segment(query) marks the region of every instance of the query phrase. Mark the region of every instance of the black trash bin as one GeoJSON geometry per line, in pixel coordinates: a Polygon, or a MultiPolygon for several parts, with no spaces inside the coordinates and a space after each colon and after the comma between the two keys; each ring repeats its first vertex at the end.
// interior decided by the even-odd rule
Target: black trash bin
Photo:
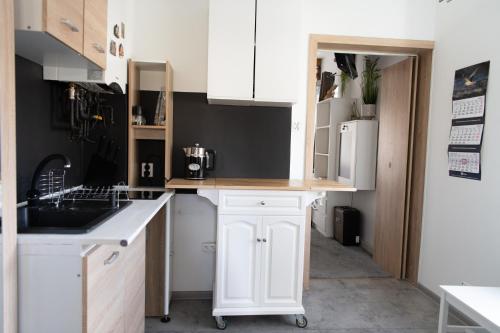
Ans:
{"type": "Polygon", "coordinates": [[[334,239],[341,243],[343,245],[348,246],[359,245],[360,241],[360,211],[352,207],[348,206],[334,206],[334,239]]]}

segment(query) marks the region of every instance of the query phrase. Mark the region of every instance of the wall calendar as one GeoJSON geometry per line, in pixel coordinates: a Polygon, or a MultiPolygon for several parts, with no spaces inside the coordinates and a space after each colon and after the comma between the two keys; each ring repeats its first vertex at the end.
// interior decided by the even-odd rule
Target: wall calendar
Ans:
{"type": "Polygon", "coordinates": [[[450,176],[479,180],[481,179],[481,150],[485,120],[486,102],[486,96],[489,73],[490,61],[460,69],[455,72],[452,106],[452,125],[450,130],[448,150],[448,167],[450,176]]]}

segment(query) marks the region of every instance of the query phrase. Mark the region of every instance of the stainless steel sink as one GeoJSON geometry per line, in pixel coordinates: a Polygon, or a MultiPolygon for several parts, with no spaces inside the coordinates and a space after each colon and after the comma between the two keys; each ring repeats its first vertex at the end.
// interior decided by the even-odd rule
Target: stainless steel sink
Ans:
{"type": "Polygon", "coordinates": [[[29,207],[27,206],[18,208],[18,233],[35,233],[58,234],[74,234],[87,233],[101,224],[127,206],[132,203],[129,201],[120,201],[120,207],[112,207],[109,201],[87,200],[68,200],[63,202],[57,207],[41,201],[39,207],[29,207]]]}

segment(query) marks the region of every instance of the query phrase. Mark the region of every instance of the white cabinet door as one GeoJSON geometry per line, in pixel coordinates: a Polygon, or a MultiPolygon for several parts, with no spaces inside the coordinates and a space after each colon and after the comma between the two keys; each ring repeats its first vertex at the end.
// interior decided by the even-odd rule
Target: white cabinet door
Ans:
{"type": "Polygon", "coordinates": [[[262,224],[262,261],[262,280],[261,285],[262,301],[262,305],[267,306],[289,306],[300,305],[302,297],[304,242],[304,216],[264,216],[262,224]]]}
{"type": "Polygon", "coordinates": [[[207,93],[209,101],[213,99],[224,100],[241,100],[250,101],[253,97],[254,40],[255,30],[255,0],[210,0],[209,11],[208,69],[208,82],[207,93]]]}
{"type": "Polygon", "coordinates": [[[298,59],[299,47],[298,43],[300,28],[300,0],[258,0],[257,5],[255,67],[255,101],[282,103],[287,104],[294,103],[297,97],[298,59]]]}
{"type": "Polygon", "coordinates": [[[261,249],[260,242],[256,241],[260,237],[261,231],[261,217],[253,216],[219,215],[217,239],[216,306],[222,308],[247,307],[258,306],[259,302],[259,281],[261,261],[261,249]]]}

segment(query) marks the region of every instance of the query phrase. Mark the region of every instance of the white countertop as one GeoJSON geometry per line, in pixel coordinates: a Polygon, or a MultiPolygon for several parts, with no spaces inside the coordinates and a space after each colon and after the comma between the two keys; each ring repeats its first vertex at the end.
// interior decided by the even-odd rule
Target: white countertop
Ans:
{"type": "Polygon", "coordinates": [[[155,200],[132,200],[131,204],[91,231],[83,234],[18,234],[18,244],[56,244],[60,245],[67,244],[79,244],[83,245],[100,244],[109,244],[126,246],[134,241],[135,239],[157,213],[171,198],[176,192],[172,191],[167,191],[155,200]]]}

